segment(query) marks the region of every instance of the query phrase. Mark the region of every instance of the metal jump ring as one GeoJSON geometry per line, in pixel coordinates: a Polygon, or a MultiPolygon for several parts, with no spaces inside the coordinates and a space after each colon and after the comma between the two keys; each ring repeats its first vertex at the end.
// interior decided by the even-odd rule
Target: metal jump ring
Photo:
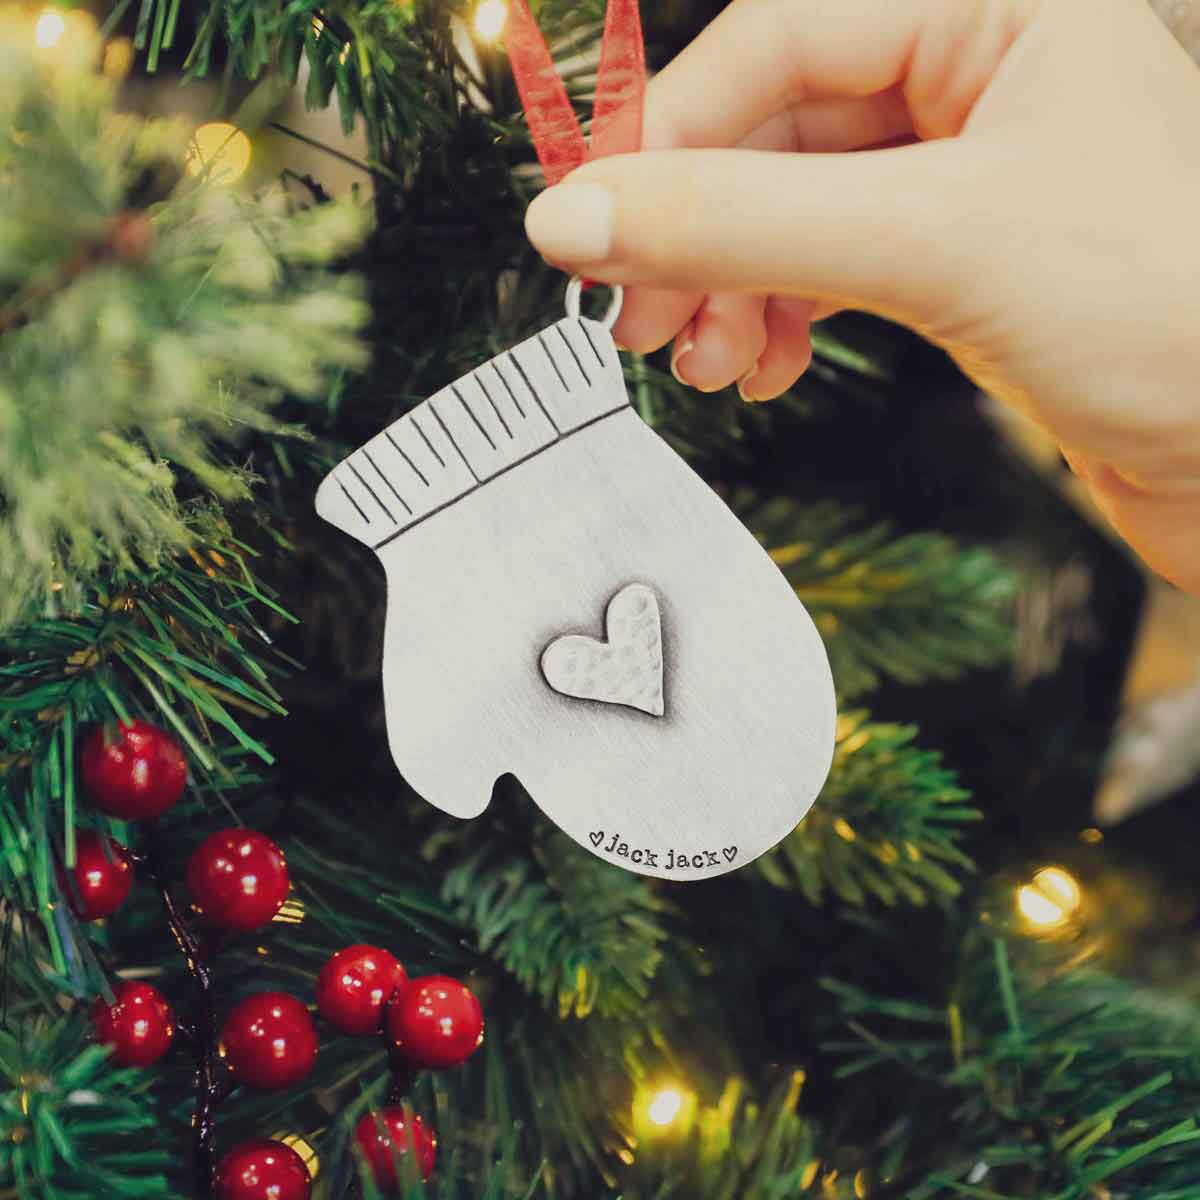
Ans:
{"type": "MultiPolygon", "coordinates": [[[[583,285],[582,277],[572,276],[566,288],[565,307],[568,318],[579,319],[581,315],[581,300],[583,285]]],[[[624,290],[621,285],[611,285],[611,299],[608,307],[600,321],[608,330],[612,330],[618,320],[623,306],[624,290]]]]}

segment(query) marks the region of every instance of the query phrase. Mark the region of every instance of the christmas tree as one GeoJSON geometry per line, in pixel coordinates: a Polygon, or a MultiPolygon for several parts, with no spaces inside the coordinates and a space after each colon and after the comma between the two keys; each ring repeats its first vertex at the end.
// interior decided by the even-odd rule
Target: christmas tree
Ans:
{"type": "MultiPolygon", "coordinates": [[[[711,484],[762,543],[811,613],[828,647],[840,708],[832,773],[808,818],[764,858],[718,880],[681,886],[618,870],[557,831],[509,776],[477,820],[442,818],[398,778],[387,749],[379,676],[385,588],[375,557],[314,515],[314,489],[331,466],[412,407],[561,313],[563,280],[525,242],[522,213],[542,182],[506,54],[501,2],[261,0],[127,0],[104,10],[6,8],[0,67],[0,834],[0,1195],[36,1200],[114,1197],[377,1197],[764,1200],[776,1197],[1187,1198],[1200,1195],[1200,1023],[1177,985],[1186,951],[1168,946],[1151,967],[1129,949],[1158,907],[1156,885],[1105,853],[1091,828],[1059,864],[1036,858],[913,726],[893,719],[926,684],[1006,676],[1019,571],[992,550],[873,511],[855,480],[828,479],[813,430],[839,408],[867,424],[909,386],[896,354],[907,335],[853,315],[817,327],[814,365],[791,394],[770,407],[688,391],[659,356],[622,356],[635,410],[711,484]],[[362,154],[279,115],[295,87],[362,138],[362,154]],[[258,152],[276,160],[248,189],[235,177],[258,152]],[[349,164],[360,187],[335,187],[321,175],[349,164]],[[204,123],[163,116],[184,95],[204,123]],[[1114,932],[1101,909],[1142,912],[1114,932]]],[[[604,5],[546,0],[535,11],[586,124],[604,5]]],[[[651,61],[667,59],[712,13],[675,2],[646,15],[651,61]]]]}

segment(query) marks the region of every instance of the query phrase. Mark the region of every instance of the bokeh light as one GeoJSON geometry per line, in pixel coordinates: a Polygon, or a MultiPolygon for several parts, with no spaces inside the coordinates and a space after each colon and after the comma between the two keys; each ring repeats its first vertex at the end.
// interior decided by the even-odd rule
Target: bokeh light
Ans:
{"type": "Polygon", "coordinates": [[[670,1126],[678,1117],[684,1106],[684,1096],[677,1088],[666,1088],[654,1095],[648,1107],[647,1113],[651,1122],[660,1127],[670,1126]]]}
{"type": "Polygon", "coordinates": [[[185,163],[185,168],[190,175],[205,175],[215,182],[226,185],[231,184],[244,175],[250,164],[252,156],[251,143],[246,134],[228,122],[210,122],[197,127],[185,163]]]}
{"type": "Polygon", "coordinates": [[[66,22],[61,12],[53,9],[47,9],[40,14],[35,25],[35,40],[38,47],[42,49],[49,49],[55,47],[61,40],[66,30],[66,22]]]}
{"type": "Polygon", "coordinates": [[[674,1139],[687,1134],[697,1119],[698,1097],[678,1080],[660,1080],[640,1084],[635,1093],[633,1109],[633,1127],[636,1140],[674,1139]]]}
{"type": "Polygon", "coordinates": [[[503,33],[507,20],[507,6],[504,0],[481,0],[475,10],[473,23],[475,32],[480,39],[486,42],[495,42],[503,33]]]}
{"type": "Polygon", "coordinates": [[[1016,906],[1022,917],[1032,926],[1040,930],[1053,930],[1066,924],[1078,911],[1082,903],[1082,892],[1077,881],[1064,868],[1053,866],[1036,871],[1032,883],[1019,887],[1016,894],[1016,906]]]}

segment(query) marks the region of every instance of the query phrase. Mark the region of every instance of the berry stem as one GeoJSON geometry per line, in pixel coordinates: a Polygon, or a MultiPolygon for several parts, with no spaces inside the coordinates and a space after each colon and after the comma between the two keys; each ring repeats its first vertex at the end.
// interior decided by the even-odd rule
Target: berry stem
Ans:
{"type": "Polygon", "coordinates": [[[391,1077],[386,1095],[385,1104],[389,1107],[400,1105],[403,1100],[411,1094],[418,1072],[389,1041],[388,1051],[391,1077]]]}
{"type": "Polygon", "coordinates": [[[229,1093],[218,1069],[216,1038],[216,1015],[212,992],[211,960],[217,946],[198,937],[179,908],[159,868],[157,853],[153,849],[139,857],[141,866],[159,893],[170,930],[182,955],[196,990],[196,1006],[191,1040],[196,1058],[195,1083],[195,1109],[193,1117],[193,1173],[197,1200],[204,1200],[212,1195],[215,1167],[215,1107],[229,1093]]]}

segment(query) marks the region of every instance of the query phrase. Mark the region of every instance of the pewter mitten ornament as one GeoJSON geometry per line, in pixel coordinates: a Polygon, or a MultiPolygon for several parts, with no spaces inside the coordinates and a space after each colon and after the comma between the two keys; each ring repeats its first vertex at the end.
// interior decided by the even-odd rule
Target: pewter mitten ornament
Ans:
{"type": "Polygon", "coordinates": [[[512,772],[551,821],[598,856],[635,872],[677,880],[703,879],[739,868],[792,832],[825,781],[834,747],[835,703],[827,656],[811,620],[777,567],[718,497],[632,410],[610,330],[621,297],[602,322],[579,316],[579,283],[572,282],[566,318],[432,396],[339,464],[322,483],[316,499],[319,515],[376,550],[387,572],[388,602],[383,669],[387,724],[393,757],[409,784],[433,805],[459,818],[475,818],[487,808],[496,778],[512,772]]]}

